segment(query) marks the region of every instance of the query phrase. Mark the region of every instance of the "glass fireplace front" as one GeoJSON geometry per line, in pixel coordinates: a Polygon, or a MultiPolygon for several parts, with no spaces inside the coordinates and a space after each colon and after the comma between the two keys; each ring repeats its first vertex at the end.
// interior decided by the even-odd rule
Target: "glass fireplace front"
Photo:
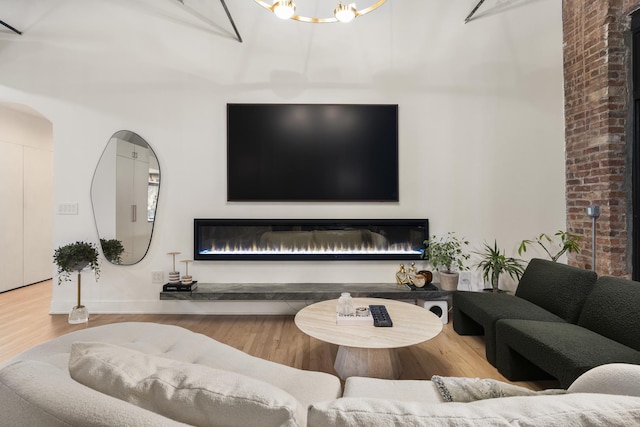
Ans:
{"type": "Polygon", "coordinates": [[[424,240],[428,239],[428,219],[328,220],[300,220],[208,219],[194,219],[194,259],[199,260],[392,260],[420,260],[424,252],[424,240]]]}

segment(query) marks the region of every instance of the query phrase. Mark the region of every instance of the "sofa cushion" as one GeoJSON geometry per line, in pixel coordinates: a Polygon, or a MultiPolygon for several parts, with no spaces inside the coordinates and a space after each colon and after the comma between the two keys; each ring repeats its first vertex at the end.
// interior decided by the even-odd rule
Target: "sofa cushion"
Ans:
{"type": "Polygon", "coordinates": [[[509,397],[484,400],[468,403],[448,403],[430,404],[366,398],[344,398],[312,405],[309,409],[308,420],[308,427],[367,427],[410,426],[416,427],[451,426],[461,427],[498,426],[540,427],[551,426],[590,426],[625,427],[631,425],[640,425],[640,398],[635,397],[577,393],[571,394],[548,396],[509,397]]]}
{"type": "Polygon", "coordinates": [[[515,295],[533,303],[558,316],[570,323],[577,323],[583,306],[588,296],[596,283],[597,277],[595,272],[556,262],[535,258],[530,260],[516,290],[515,295]]]}
{"type": "Polygon", "coordinates": [[[513,381],[537,379],[523,377],[519,365],[522,357],[559,380],[562,387],[567,387],[582,374],[596,366],[612,363],[627,363],[636,364],[640,363],[640,352],[583,327],[574,324],[512,319],[504,319],[497,322],[496,332],[497,336],[497,368],[504,376],[513,381]],[[517,355],[511,354],[516,351],[517,355]]]}
{"type": "Polygon", "coordinates": [[[262,426],[301,426],[306,424],[306,410],[289,394],[264,382],[235,373],[195,364],[185,363],[109,344],[94,342],[76,342],[72,346],[69,362],[69,372],[74,380],[101,392],[179,421],[198,426],[247,426],[259,419],[262,426]]]}
{"type": "Polygon", "coordinates": [[[595,287],[589,296],[582,311],[578,324],[613,340],[640,351],[640,317],[637,312],[640,305],[640,282],[606,276],[599,278],[595,287]]]}

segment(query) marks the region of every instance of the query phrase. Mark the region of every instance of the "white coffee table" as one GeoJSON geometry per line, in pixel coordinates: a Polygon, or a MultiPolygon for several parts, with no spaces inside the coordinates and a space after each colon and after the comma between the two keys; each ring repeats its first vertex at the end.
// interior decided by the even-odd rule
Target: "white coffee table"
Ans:
{"type": "Polygon", "coordinates": [[[337,300],[329,300],[316,303],[301,309],[295,317],[295,323],[300,330],[310,336],[339,346],[334,366],[341,379],[345,379],[351,376],[358,376],[393,379],[399,378],[402,368],[396,349],[424,342],[438,335],[444,326],[441,321],[434,313],[419,306],[394,300],[374,298],[353,298],[354,306],[385,305],[393,323],[393,327],[376,327],[368,325],[338,326],[336,322],[336,312],[337,300]]]}

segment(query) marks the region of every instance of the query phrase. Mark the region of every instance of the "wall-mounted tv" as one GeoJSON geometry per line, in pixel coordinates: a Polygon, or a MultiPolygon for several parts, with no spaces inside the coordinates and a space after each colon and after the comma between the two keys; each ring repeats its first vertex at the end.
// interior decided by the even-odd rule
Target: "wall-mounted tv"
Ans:
{"type": "Polygon", "coordinates": [[[373,201],[395,202],[399,200],[398,148],[398,105],[360,104],[227,104],[227,201],[373,201]]]}

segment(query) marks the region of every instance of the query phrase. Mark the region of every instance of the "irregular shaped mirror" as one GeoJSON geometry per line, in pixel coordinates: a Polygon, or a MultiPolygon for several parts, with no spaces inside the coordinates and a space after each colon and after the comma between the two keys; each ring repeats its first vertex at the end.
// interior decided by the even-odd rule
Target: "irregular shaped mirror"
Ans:
{"type": "Polygon", "coordinates": [[[91,198],[95,220],[103,254],[107,260],[115,264],[130,265],[141,261],[147,253],[151,240],[156,213],[160,184],[160,169],[156,155],[148,143],[134,132],[122,130],[115,133],[109,140],[96,168],[91,185],[91,198]]]}

